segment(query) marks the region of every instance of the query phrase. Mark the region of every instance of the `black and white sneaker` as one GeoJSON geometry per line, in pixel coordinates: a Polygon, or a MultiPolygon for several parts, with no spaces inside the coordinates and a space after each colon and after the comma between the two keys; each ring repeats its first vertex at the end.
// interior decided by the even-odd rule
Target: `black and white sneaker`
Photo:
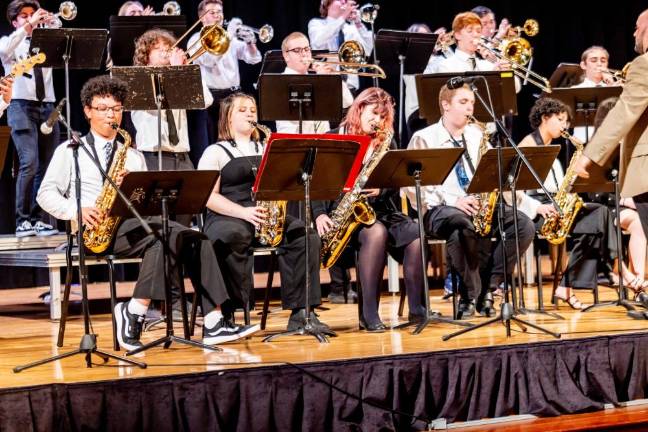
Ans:
{"type": "Polygon", "coordinates": [[[258,324],[254,325],[235,325],[224,318],[222,318],[214,327],[210,328],[203,326],[203,344],[208,345],[214,345],[233,341],[250,335],[260,330],[260,326],[258,324]]]}
{"type": "Polygon", "coordinates": [[[16,227],[15,236],[18,238],[26,237],[28,236],[32,236],[36,234],[36,232],[30,221],[26,220],[16,227]]]}
{"type": "Polygon", "coordinates": [[[42,237],[55,235],[59,233],[59,231],[51,225],[45,223],[41,221],[37,221],[33,226],[36,236],[42,237]]]}
{"type": "Polygon", "coordinates": [[[114,313],[117,326],[117,338],[120,346],[125,350],[130,351],[141,347],[140,337],[144,320],[144,316],[128,313],[128,302],[120,302],[115,306],[114,313]]]}

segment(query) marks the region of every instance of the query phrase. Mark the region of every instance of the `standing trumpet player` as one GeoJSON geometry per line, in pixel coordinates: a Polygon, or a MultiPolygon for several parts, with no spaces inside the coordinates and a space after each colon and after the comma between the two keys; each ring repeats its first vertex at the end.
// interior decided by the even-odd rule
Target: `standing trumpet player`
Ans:
{"type": "MultiPolygon", "coordinates": [[[[55,98],[51,68],[35,67],[30,77],[25,75],[17,77],[13,85],[13,94],[8,109],[7,121],[11,129],[12,139],[18,156],[19,166],[16,182],[16,200],[15,204],[16,222],[16,238],[34,235],[45,236],[59,233],[53,226],[43,221],[43,214],[36,201],[36,195],[46,169],[55,147],[59,141],[59,129],[57,124],[49,135],[42,134],[39,129],[41,123],[45,122],[54,109],[55,98]]],[[[53,15],[40,7],[38,1],[26,0],[12,0],[7,7],[7,18],[15,30],[11,34],[0,39],[0,58],[5,71],[11,71],[12,65],[29,54],[30,39],[33,29],[52,20],[53,15]]]]}

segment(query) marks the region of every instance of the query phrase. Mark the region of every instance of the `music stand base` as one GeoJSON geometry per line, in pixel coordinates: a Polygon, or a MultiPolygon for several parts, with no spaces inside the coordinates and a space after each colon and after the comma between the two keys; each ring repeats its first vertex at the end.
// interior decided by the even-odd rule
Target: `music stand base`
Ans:
{"type": "Polygon", "coordinates": [[[633,304],[627,300],[623,299],[624,300],[618,299],[620,300],[597,303],[588,306],[580,312],[587,312],[596,308],[600,307],[611,306],[620,307],[624,307],[628,312],[636,310],[633,304]]]}
{"type": "Polygon", "coordinates": [[[143,369],[147,367],[146,363],[136,361],[129,359],[107,352],[97,349],[96,342],[96,335],[92,334],[83,335],[78,349],[54,356],[34,362],[24,365],[17,366],[13,368],[13,373],[18,373],[24,370],[41,365],[59,360],[76,355],[86,355],[86,363],[88,368],[92,368],[91,356],[94,354],[101,358],[105,364],[110,358],[120,361],[124,361],[130,365],[137,366],[143,369]]]}
{"type": "Polygon", "coordinates": [[[168,349],[173,342],[175,342],[187,345],[217,352],[221,352],[223,350],[216,346],[212,346],[191,340],[182,338],[174,335],[168,335],[154,341],[144,345],[136,349],[126,352],[126,355],[133,355],[145,351],[149,349],[163,344],[165,349],[168,349]]]}
{"type": "Polygon", "coordinates": [[[270,342],[277,338],[285,336],[302,335],[309,335],[314,337],[321,343],[329,343],[328,337],[337,337],[337,333],[332,330],[327,331],[323,331],[316,329],[310,324],[305,324],[307,325],[296,330],[282,332],[268,336],[263,339],[263,342],[270,342]]]}
{"type": "Polygon", "coordinates": [[[521,327],[522,331],[526,331],[526,326],[533,328],[558,339],[561,337],[561,333],[556,333],[530,322],[517,318],[513,311],[513,307],[511,303],[503,303],[499,313],[497,316],[468,328],[466,328],[450,334],[442,336],[442,340],[446,341],[452,338],[489,325],[494,323],[501,322],[506,326],[507,337],[510,337],[510,327],[511,321],[521,327]]]}
{"type": "Polygon", "coordinates": [[[396,325],[397,326],[392,327],[392,330],[399,329],[403,329],[412,326],[416,326],[416,328],[412,334],[419,334],[430,324],[443,323],[452,324],[469,328],[474,326],[474,324],[467,322],[463,321],[455,320],[451,318],[443,317],[440,313],[432,311],[427,318],[422,320],[410,321],[396,325]]]}
{"type": "Polygon", "coordinates": [[[543,309],[529,309],[524,307],[520,307],[516,309],[516,313],[524,315],[531,314],[536,314],[548,316],[557,319],[562,320],[566,319],[564,317],[556,313],[547,311],[543,309]]]}

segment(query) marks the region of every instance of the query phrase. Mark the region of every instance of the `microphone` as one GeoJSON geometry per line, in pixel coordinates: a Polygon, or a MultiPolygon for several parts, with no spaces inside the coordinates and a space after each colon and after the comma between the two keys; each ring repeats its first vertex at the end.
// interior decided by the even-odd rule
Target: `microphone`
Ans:
{"type": "Polygon", "coordinates": [[[41,124],[40,128],[41,134],[48,135],[52,133],[54,124],[55,124],[62,113],[62,109],[66,102],[66,98],[63,98],[58,104],[55,109],[49,116],[47,120],[41,124]]]}
{"type": "Polygon", "coordinates": [[[457,89],[461,87],[465,84],[471,84],[481,78],[481,76],[474,76],[468,77],[456,76],[458,77],[453,77],[448,80],[446,84],[449,90],[457,89]]]}

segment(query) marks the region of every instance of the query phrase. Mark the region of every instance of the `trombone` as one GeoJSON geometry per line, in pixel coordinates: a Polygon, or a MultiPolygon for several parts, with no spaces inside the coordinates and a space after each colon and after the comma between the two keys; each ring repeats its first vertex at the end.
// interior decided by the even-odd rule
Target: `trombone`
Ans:
{"type": "MultiPolygon", "coordinates": [[[[185,52],[187,58],[187,62],[191,63],[206,52],[216,55],[222,55],[228,50],[230,43],[230,39],[225,29],[217,24],[206,26],[201,29],[199,39],[190,45],[185,52]],[[200,47],[192,54],[189,54],[199,43],[200,47]]],[[[169,48],[169,52],[178,47],[181,42],[200,22],[201,16],[185,33],[178,38],[175,44],[169,48]]]]}
{"type": "Polygon", "coordinates": [[[377,65],[367,63],[364,49],[361,44],[353,40],[350,40],[343,43],[340,47],[337,53],[328,53],[315,56],[315,58],[324,58],[337,57],[338,61],[317,60],[315,59],[308,60],[311,67],[314,64],[336,65],[340,67],[340,71],[333,71],[332,74],[337,75],[353,75],[362,76],[385,79],[386,75],[383,69],[377,65]]]}

